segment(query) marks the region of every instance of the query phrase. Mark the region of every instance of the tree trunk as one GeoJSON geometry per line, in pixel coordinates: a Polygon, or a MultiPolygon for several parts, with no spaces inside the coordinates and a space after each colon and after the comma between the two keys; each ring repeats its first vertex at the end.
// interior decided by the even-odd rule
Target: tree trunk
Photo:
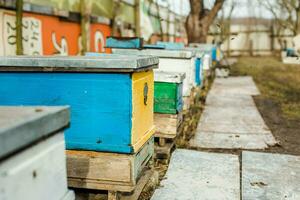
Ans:
{"type": "Polygon", "coordinates": [[[204,5],[204,0],[190,0],[191,10],[187,18],[186,23],[186,27],[188,38],[189,43],[205,43],[206,41],[209,30],[210,25],[212,24],[218,12],[222,7],[225,0],[215,0],[215,2],[213,8],[209,11],[205,10],[204,5]]]}

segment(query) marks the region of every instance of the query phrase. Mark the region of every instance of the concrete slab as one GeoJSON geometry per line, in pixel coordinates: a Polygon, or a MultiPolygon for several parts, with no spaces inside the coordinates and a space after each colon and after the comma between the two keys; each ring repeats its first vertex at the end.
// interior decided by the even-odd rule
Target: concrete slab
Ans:
{"type": "Polygon", "coordinates": [[[190,146],[197,148],[210,148],[233,149],[264,149],[276,144],[276,141],[256,107],[251,95],[260,94],[252,78],[250,77],[231,77],[226,79],[215,79],[213,86],[209,93],[207,100],[207,104],[201,116],[195,137],[190,142],[190,146]]]}
{"type": "Polygon", "coordinates": [[[227,132],[229,133],[215,132],[206,132],[202,131],[202,132],[196,134],[196,136],[189,142],[190,146],[196,148],[202,148],[225,149],[265,149],[276,144],[276,140],[274,138],[271,133],[249,133],[245,134],[237,133],[233,133],[227,132]]]}
{"type": "Polygon", "coordinates": [[[206,104],[207,106],[222,107],[254,107],[256,106],[252,97],[252,96],[247,95],[243,95],[237,96],[231,95],[224,96],[226,95],[221,96],[216,94],[209,93],[206,99],[206,104]],[[234,104],[231,103],[234,102],[234,104]]]}
{"type": "Polygon", "coordinates": [[[166,178],[161,183],[161,187],[157,189],[151,199],[154,200],[200,200],[204,199],[207,200],[236,200],[240,199],[240,172],[238,156],[234,155],[213,153],[200,152],[189,150],[177,149],[173,154],[170,163],[169,168],[166,174],[166,178]]]}
{"type": "Polygon", "coordinates": [[[221,96],[225,95],[226,96],[230,96],[251,95],[249,96],[259,95],[260,93],[255,84],[252,78],[253,77],[249,77],[245,76],[247,77],[238,77],[220,78],[216,78],[213,84],[211,91],[212,94],[215,94],[221,96]]]}
{"type": "Polygon", "coordinates": [[[295,156],[285,155],[264,153],[248,152],[242,152],[242,199],[245,200],[261,199],[272,200],[300,200],[300,156],[295,156]]]}
{"type": "MultiPolygon", "coordinates": [[[[220,123],[241,124],[239,123],[246,124],[265,124],[263,119],[260,114],[256,108],[257,107],[246,107],[242,108],[238,107],[215,107],[207,106],[202,114],[200,122],[201,123],[216,122],[220,123]]],[[[233,102],[232,101],[231,105],[235,103],[233,102]]]]}

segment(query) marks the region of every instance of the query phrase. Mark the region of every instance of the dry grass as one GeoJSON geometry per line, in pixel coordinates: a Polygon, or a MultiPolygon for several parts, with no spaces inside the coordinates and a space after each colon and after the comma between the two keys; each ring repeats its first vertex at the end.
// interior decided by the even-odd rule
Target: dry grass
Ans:
{"type": "Polygon", "coordinates": [[[300,65],[287,65],[282,63],[279,59],[272,57],[243,57],[238,60],[238,62],[231,67],[231,71],[232,75],[251,75],[254,79],[261,92],[264,97],[270,98],[279,104],[284,115],[289,118],[296,119],[300,119],[300,65]]]}

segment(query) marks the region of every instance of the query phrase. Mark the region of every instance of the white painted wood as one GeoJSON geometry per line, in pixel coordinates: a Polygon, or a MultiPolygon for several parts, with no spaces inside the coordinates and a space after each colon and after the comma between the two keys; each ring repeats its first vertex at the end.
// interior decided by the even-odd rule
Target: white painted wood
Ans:
{"type": "Polygon", "coordinates": [[[20,106],[0,106],[0,159],[6,157],[10,154],[35,142],[63,128],[69,124],[70,116],[69,106],[59,106],[55,107],[37,106],[33,107],[27,106],[26,107],[20,106]]]}
{"type": "Polygon", "coordinates": [[[58,133],[20,152],[15,155],[8,158],[0,163],[0,200],[62,200],[71,200],[75,199],[74,194],[67,189],[66,167],[65,146],[63,133],[58,133]]]}
{"type": "Polygon", "coordinates": [[[284,57],[282,60],[284,64],[292,64],[299,65],[300,63],[300,58],[298,57],[284,57]]]}
{"type": "Polygon", "coordinates": [[[185,78],[185,73],[168,72],[164,72],[156,71],[154,74],[154,81],[157,82],[175,83],[182,83],[185,78]]]}
{"type": "Polygon", "coordinates": [[[183,96],[190,96],[192,88],[196,86],[195,77],[195,58],[187,59],[183,59],[165,58],[159,58],[159,68],[154,70],[155,72],[159,71],[160,72],[170,72],[185,73],[186,77],[183,82],[183,96]]]}

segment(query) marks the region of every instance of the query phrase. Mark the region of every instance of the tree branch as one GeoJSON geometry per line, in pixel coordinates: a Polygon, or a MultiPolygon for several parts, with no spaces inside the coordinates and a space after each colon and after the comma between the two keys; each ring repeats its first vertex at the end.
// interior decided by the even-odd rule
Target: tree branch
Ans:
{"type": "Polygon", "coordinates": [[[211,24],[217,15],[219,10],[221,9],[225,1],[226,0],[216,0],[214,4],[213,8],[212,8],[207,16],[208,20],[208,24],[211,24]]]}

